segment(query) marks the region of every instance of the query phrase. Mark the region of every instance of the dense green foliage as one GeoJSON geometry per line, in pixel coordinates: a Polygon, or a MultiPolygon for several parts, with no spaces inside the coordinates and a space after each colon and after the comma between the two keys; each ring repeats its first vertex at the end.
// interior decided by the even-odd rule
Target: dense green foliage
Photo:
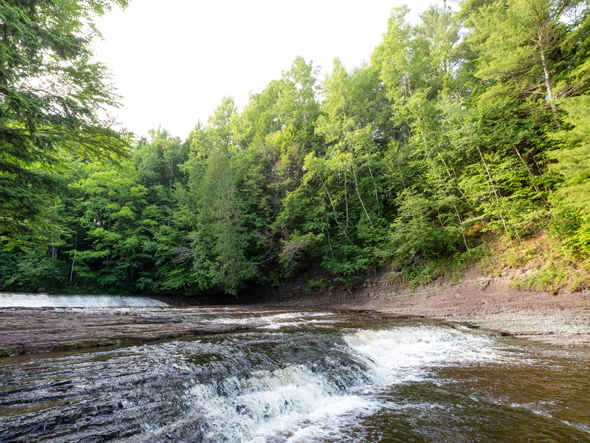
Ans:
{"type": "MultiPolygon", "coordinates": [[[[99,36],[93,24],[93,19],[111,7],[110,2],[103,0],[5,0],[0,5],[0,238],[7,239],[10,246],[18,245],[22,247],[59,228],[57,221],[47,209],[45,202],[53,198],[64,184],[60,173],[67,169],[67,153],[101,160],[124,152],[129,148],[126,132],[112,129],[113,123],[104,111],[106,106],[116,106],[118,97],[114,92],[105,66],[93,61],[89,44],[93,38],[99,36]]],[[[125,8],[128,0],[114,0],[115,4],[125,8]]]]}
{"type": "MultiPolygon", "coordinates": [[[[543,231],[551,232],[562,247],[581,258],[590,255],[590,16],[587,2],[560,0],[464,0],[457,12],[434,6],[423,12],[419,26],[409,25],[406,8],[393,9],[386,32],[367,64],[347,71],[336,58],[331,74],[320,82],[313,64],[300,58],[278,79],[251,97],[248,105],[239,113],[231,99],[224,99],[205,125],[199,123],[184,142],[159,128],[137,144],[129,159],[116,164],[77,156],[71,145],[93,146],[65,131],[58,136],[68,141],[65,149],[54,139],[47,155],[71,166],[58,176],[68,189],[60,195],[48,189],[34,194],[20,172],[4,168],[0,176],[41,207],[31,213],[56,227],[52,230],[37,229],[46,242],[27,252],[6,232],[5,243],[16,248],[0,252],[0,288],[22,290],[44,286],[63,291],[87,290],[174,293],[237,292],[251,284],[273,283],[321,266],[342,283],[381,264],[413,270],[426,262],[450,256],[461,262],[474,255],[491,233],[519,243],[543,231]]],[[[21,169],[39,180],[54,169],[34,170],[27,162],[46,162],[45,157],[30,157],[21,169]]],[[[28,124],[25,118],[8,116],[3,112],[0,118],[4,131],[28,124]]],[[[2,223],[23,211],[19,220],[28,224],[29,213],[9,202],[2,223]]],[[[11,150],[3,148],[2,155],[15,157],[11,150]]],[[[0,143],[12,143],[4,132],[0,143]]],[[[17,142],[33,147],[38,141],[17,142]]]]}

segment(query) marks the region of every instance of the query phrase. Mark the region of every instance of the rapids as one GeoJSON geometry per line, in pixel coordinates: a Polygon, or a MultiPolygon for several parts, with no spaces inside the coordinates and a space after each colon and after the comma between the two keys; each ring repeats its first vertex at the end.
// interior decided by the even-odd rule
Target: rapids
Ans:
{"type": "Polygon", "coordinates": [[[590,355],[584,351],[556,349],[503,339],[457,325],[418,320],[358,322],[332,313],[238,308],[161,308],[180,313],[182,321],[250,324],[251,331],[81,352],[17,356],[0,360],[0,441],[87,442],[110,441],[135,442],[162,442],[166,441],[248,443],[342,442],[435,442],[590,441],[590,355]]]}
{"type": "Polygon", "coordinates": [[[168,306],[167,304],[158,300],[146,297],[127,296],[87,295],[58,295],[36,294],[16,294],[0,293],[0,307],[75,307],[98,308],[127,307],[161,307],[168,306]]]}

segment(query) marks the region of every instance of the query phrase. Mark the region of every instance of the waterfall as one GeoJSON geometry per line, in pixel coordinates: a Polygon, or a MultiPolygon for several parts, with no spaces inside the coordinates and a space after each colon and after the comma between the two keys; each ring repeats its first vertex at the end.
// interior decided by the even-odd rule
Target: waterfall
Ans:
{"type": "Polygon", "coordinates": [[[58,295],[36,294],[14,294],[0,293],[0,307],[85,307],[100,308],[123,307],[164,307],[169,305],[158,300],[146,297],[132,296],[83,295],[58,295]]]}

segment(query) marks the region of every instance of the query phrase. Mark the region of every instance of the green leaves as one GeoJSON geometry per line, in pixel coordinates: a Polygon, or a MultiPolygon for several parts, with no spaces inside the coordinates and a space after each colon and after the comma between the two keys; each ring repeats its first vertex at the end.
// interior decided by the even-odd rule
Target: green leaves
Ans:
{"type": "MultiPolygon", "coordinates": [[[[0,235],[10,236],[21,235],[32,229],[42,235],[44,228],[44,209],[31,194],[31,188],[38,188],[53,195],[62,184],[59,178],[68,167],[62,159],[70,154],[100,159],[114,158],[127,153],[130,137],[127,132],[112,129],[112,120],[105,116],[106,106],[117,106],[119,97],[115,94],[106,67],[91,61],[90,41],[97,34],[93,26],[94,18],[110,8],[111,2],[101,1],[66,0],[47,2],[11,0],[0,5],[0,134],[0,196],[4,202],[0,218],[0,235]],[[19,223],[20,210],[27,214],[28,226],[19,223]],[[20,188],[23,199],[9,190],[16,187],[20,188]]],[[[119,0],[113,3],[126,7],[127,1],[119,0]]]]}
{"type": "Polygon", "coordinates": [[[555,219],[552,224],[551,229],[566,248],[573,252],[586,255],[590,253],[590,102],[590,95],[566,99],[560,106],[568,113],[564,116],[564,120],[569,126],[569,130],[551,133],[550,137],[558,143],[559,148],[550,153],[553,163],[548,167],[560,176],[560,180],[556,187],[556,192],[550,196],[554,206],[555,219]]]}
{"type": "Polygon", "coordinates": [[[569,124],[571,129],[564,131],[555,132],[550,135],[552,139],[559,143],[560,149],[551,152],[550,156],[557,161],[550,165],[550,169],[560,174],[563,178],[555,195],[555,199],[560,207],[572,210],[581,210],[590,214],[590,96],[583,96],[567,99],[560,105],[567,113],[564,117],[564,121],[569,124]]]}
{"type": "Polygon", "coordinates": [[[28,12],[19,1],[1,5],[0,90],[5,98],[0,107],[0,237],[15,250],[0,257],[0,266],[19,277],[0,280],[0,284],[16,288],[33,287],[39,276],[34,272],[28,281],[24,274],[36,265],[64,287],[196,294],[225,292],[236,295],[250,285],[277,282],[322,267],[343,283],[379,265],[390,265],[421,281],[428,263],[450,259],[463,263],[490,238],[501,236],[520,243],[548,228],[563,247],[579,255],[590,254],[590,139],[587,88],[590,81],[588,56],[589,16],[584,2],[564,3],[551,0],[464,0],[460,14],[433,5],[420,15],[420,24],[409,24],[407,7],[393,9],[383,40],[371,55],[371,63],[347,70],[338,58],[322,83],[313,64],[297,57],[289,70],[259,93],[254,93],[241,112],[230,97],[223,99],[206,124],[198,123],[185,142],[160,128],[139,141],[129,161],[117,156],[126,152],[127,133],[112,131],[109,121],[98,119],[100,108],[117,102],[103,65],[91,63],[88,42],[94,35],[90,13],[100,13],[109,2],[58,1],[28,12]],[[46,77],[54,89],[50,94],[30,79],[46,77]],[[42,236],[51,249],[34,249],[42,236]],[[25,257],[18,245],[35,253],[25,257]],[[28,28],[37,22],[37,35],[28,28]],[[17,65],[26,75],[15,75],[17,65]]]}

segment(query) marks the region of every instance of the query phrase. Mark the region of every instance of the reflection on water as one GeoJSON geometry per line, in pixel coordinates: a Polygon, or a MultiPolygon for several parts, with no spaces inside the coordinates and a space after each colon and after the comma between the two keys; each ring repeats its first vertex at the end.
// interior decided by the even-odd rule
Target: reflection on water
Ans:
{"type": "Polygon", "coordinates": [[[418,321],[363,322],[328,312],[304,312],[187,308],[173,311],[185,321],[249,323],[254,331],[79,354],[65,354],[23,359],[5,359],[0,362],[0,441],[105,441],[148,442],[180,441],[203,442],[403,442],[590,441],[590,357],[584,352],[517,346],[461,328],[418,321]]]}
{"type": "Polygon", "coordinates": [[[28,307],[32,308],[37,307],[86,307],[101,308],[124,307],[164,307],[169,305],[158,300],[146,297],[130,296],[83,295],[58,295],[36,294],[14,294],[0,293],[0,307],[28,307]]]}

